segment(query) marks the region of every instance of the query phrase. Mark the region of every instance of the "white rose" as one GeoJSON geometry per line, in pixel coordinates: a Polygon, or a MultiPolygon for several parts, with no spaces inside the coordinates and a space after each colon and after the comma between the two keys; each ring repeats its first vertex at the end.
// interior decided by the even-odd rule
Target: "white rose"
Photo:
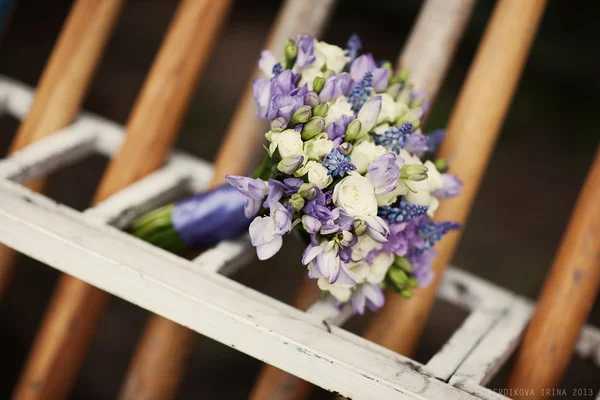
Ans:
{"type": "Polygon", "coordinates": [[[324,156],[330,152],[333,148],[333,141],[327,139],[321,138],[323,139],[312,139],[304,143],[304,148],[305,152],[308,158],[312,160],[322,160],[324,156]]]}
{"type": "Polygon", "coordinates": [[[314,46],[314,53],[316,57],[315,64],[320,64],[321,67],[326,64],[326,68],[332,70],[337,74],[341,73],[344,67],[351,59],[346,54],[345,50],[337,46],[329,44],[325,42],[316,42],[314,46]]]}
{"type": "Polygon", "coordinates": [[[349,301],[352,293],[351,289],[354,285],[350,285],[338,283],[330,284],[327,279],[321,278],[316,282],[318,286],[322,291],[327,291],[335,298],[342,303],[349,301]]]}
{"type": "Polygon", "coordinates": [[[362,260],[367,254],[373,250],[381,248],[382,244],[373,240],[370,236],[366,235],[359,236],[356,244],[352,248],[352,261],[357,262],[362,260]]]}
{"type": "Polygon", "coordinates": [[[352,110],[351,105],[347,100],[345,96],[341,96],[336,98],[334,102],[329,102],[329,108],[327,114],[325,118],[325,124],[326,126],[336,121],[343,115],[354,116],[354,112],[352,110]]]}
{"type": "Polygon", "coordinates": [[[333,194],[333,201],[336,206],[344,208],[349,215],[355,217],[377,216],[377,201],[375,197],[374,188],[370,181],[353,170],[348,176],[344,178],[335,186],[333,194]]]}
{"type": "Polygon", "coordinates": [[[366,277],[367,282],[374,284],[380,284],[384,280],[388,270],[394,261],[394,255],[390,253],[382,252],[372,259],[368,273],[366,277]]]}
{"type": "Polygon", "coordinates": [[[300,71],[295,71],[301,73],[301,79],[299,83],[298,87],[302,87],[306,84],[308,86],[308,90],[311,91],[313,90],[313,82],[315,78],[319,76],[323,77],[323,72],[321,71],[321,67],[315,67],[314,64],[300,71]]]}
{"type": "Polygon", "coordinates": [[[322,189],[326,187],[331,184],[333,180],[332,176],[328,174],[328,169],[318,162],[314,161],[308,161],[305,165],[296,171],[295,175],[299,177],[308,174],[308,179],[310,183],[322,189]]]}
{"type": "Polygon", "coordinates": [[[271,143],[269,147],[269,153],[272,154],[277,148],[281,157],[282,158],[301,155],[304,156],[304,150],[303,146],[304,144],[299,133],[292,129],[288,129],[278,133],[271,133],[270,136],[271,143]]]}
{"type": "Polygon", "coordinates": [[[357,173],[363,174],[367,172],[368,164],[387,152],[387,150],[384,146],[374,144],[373,142],[363,141],[357,145],[352,148],[351,156],[351,161],[357,168],[357,173]]]}
{"type": "Polygon", "coordinates": [[[384,93],[376,95],[381,96],[382,100],[381,110],[380,111],[376,124],[380,124],[386,122],[395,122],[398,117],[400,113],[400,109],[398,105],[394,100],[389,94],[384,93]]]}

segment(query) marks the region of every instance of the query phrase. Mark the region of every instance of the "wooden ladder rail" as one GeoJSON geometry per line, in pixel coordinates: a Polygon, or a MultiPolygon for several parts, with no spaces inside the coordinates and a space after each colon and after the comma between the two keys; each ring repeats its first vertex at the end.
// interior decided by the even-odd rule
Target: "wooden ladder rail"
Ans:
{"type": "Polygon", "coordinates": [[[545,397],[543,390],[558,387],[568,366],[581,330],[588,318],[600,285],[600,148],[599,148],[578,199],[573,213],[541,292],[535,312],[517,356],[515,364],[507,384],[511,388],[527,388],[533,391],[527,399],[540,399],[545,397]]]}
{"type": "MultiPolygon", "coordinates": [[[[471,14],[475,4],[475,0],[466,0],[449,2],[444,0],[428,0],[421,9],[411,33],[398,59],[398,67],[407,68],[411,71],[410,80],[419,90],[424,90],[427,94],[431,105],[435,101],[471,14]]],[[[312,385],[308,382],[270,365],[264,365],[252,390],[250,398],[254,400],[298,400],[306,398],[312,389],[312,385]]],[[[307,278],[302,282],[293,304],[300,309],[305,310],[320,298],[321,293],[314,281],[307,278]]]]}
{"type": "MultiPolygon", "coordinates": [[[[29,114],[21,125],[11,145],[10,152],[14,152],[67,126],[78,113],[93,77],[101,56],[122,8],[124,0],[104,0],[93,2],[85,0],[77,0],[72,7],[38,84],[36,94],[29,114]]],[[[0,301],[8,287],[19,258],[19,253],[0,244],[0,301]]],[[[43,191],[47,180],[42,179],[28,184],[29,188],[38,191],[43,191]]]]}
{"type": "MultiPolygon", "coordinates": [[[[160,316],[153,315],[148,323],[131,363],[119,398],[123,400],[161,399],[162,400],[174,398],[187,368],[187,361],[197,341],[197,333],[160,316]]],[[[216,161],[212,187],[223,183],[226,174],[230,173],[243,175],[249,172],[256,164],[257,155],[262,151],[262,145],[267,127],[265,122],[257,119],[255,106],[252,93],[252,81],[261,74],[257,68],[245,91],[228,128],[225,139],[220,148],[216,161]]],[[[324,29],[335,4],[335,0],[287,0],[279,12],[266,42],[266,47],[279,56],[288,39],[300,32],[307,33],[318,37],[324,29]]]]}
{"type": "MultiPolygon", "coordinates": [[[[119,153],[112,159],[97,191],[94,202],[101,201],[162,166],[170,150],[193,94],[200,74],[207,62],[208,58],[231,1],[191,0],[181,0],[164,41],[140,93],[126,126],[126,136],[119,153]]],[[[66,397],[75,380],[78,371],[109,295],[101,290],[67,275],[62,275],[13,397],[17,399],[61,399],[66,397]]]]}
{"type": "MultiPolygon", "coordinates": [[[[440,156],[449,159],[450,171],[460,177],[464,183],[461,195],[444,201],[436,212],[436,219],[456,221],[464,226],[490,157],[527,58],[536,31],[546,4],[546,0],[500,0],[495,7],[451,116],[446,137],[440,149],[440,156]]],[[[433,266],[436,278],[429,287],[417,290],[413,299],[407,300],[388,291],[384,308],[375,315],[365,333],[365,337],[399,353],[409,356],[413,353],[429,316],[444,269],[450,261],[458,244],[462,231],[449,233],[436,247],[438,254],[433,266]]]]}

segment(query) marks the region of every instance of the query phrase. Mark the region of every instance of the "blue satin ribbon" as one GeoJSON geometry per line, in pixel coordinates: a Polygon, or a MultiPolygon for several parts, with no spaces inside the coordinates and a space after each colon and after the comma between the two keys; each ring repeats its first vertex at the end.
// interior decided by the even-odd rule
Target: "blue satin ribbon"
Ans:
{"type": "Polygon", "coordinates": [[[248,199],[227,183],[214,189],[188,198],[176,204],[171,217],[172,224],[177,232],[187,245],[191,247],[207,247],[213,245],[222,240],[235,238],[247,230],[251,221],[244,214],[244,207],[248,199]]]}

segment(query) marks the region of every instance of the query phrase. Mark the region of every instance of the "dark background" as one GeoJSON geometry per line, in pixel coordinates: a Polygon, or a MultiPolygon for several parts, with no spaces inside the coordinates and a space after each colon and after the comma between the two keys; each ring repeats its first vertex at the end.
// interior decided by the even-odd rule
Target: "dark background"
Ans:
{"type": "MultiPolygon", "coordinates": [[[[597,124],[600,99],[598,67],[597,2],[554,1],[549,4],[521,82],[453,263],[518,293],[534,299],[552,259],[599,140],[597,124]]],[[[208,65],[176,146],[206,159],[212,160],[281,2],[237,0],[208,65]]],[[[126,5],[85,103],[85,108],[124,124],[178,2],[165,0],[132,0],[126,5]]],[[[0,399],[9,398],[59,273],[24,257],[9,291],[0,305],[0,399]]],[[[114,399],[135,344],[147,318],[146,312],[115,297],[104,316],[71,399],[114,399]]],[[[20,0],[0,42],[0,73],[35,87],[72,1],[20,0]]],[[[341,0],[323,39],[342,45],[351,33],[359,33],[366,48],[381,58],[396,59],[422,2],[415,0],[395,1],[373,0],[368,2],[341,0]]],[[[180,393],[180,399],[245,399],[260,368],[260,362],[207,338],[202,338],[180,393]]],[[[281,253],[271,261],[254,264],[233,278],[289,303],[304,272],[288,259],[298,259],[302,248],[290,239],[281,253]]],[[[445,125],[494,3],[480,0],[427,126],[432,129],[445,125]]],[[[49,195],[78,209],[87,207],[107,161],[97,156],[53,177],[49,195]]],[[[416,358],[423,363],[438,349],[467,314],[439,301],[416,358]]],[[[598,369],[590,361],[576,360],[572,365],[563,387],[600,389],[598,369]]],[[[12,117],[2,116],[0,120],[0,156],[4,156],[19,124],[12,117]]],[[[354,320],[348,328],[358,333],[369,317],[354,320]]],[[[600,310],[597,303],[590,321],[600,326],[600,310]]],[[[314,390],[314,398],[330,398],[325,391],[314,390]]]]}

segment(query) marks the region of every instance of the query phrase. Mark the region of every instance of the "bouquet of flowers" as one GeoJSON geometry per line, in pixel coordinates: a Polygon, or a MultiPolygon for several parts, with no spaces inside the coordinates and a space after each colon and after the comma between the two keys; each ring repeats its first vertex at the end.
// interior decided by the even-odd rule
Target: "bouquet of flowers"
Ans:
{"type": "Polygon", "coordinates": [[[268,51],[262,51],[259,66],[266,76],[255,80],[253,90],[259,117],[269,119],[267,155],[253,177],[227,175],[230,187],[224,186],[144,216],[134,224],[134,235],[174,251],[191,245],[206,244],[225,238],[233,237],[249,227],[250,238],[260,260],[269,259],[280,250],[284,233],[296,232],[307,244],[301,261],[321,290],[332,296],[341,304],[350,302],[356,313],[362,314],[366,308],[376,310],[384,304],[383,285],[409,298],[416,287],[429,285],[433,275],[431,265],[435,256],[434,243],[450,230],[458,229],[457,223],[432,221],[440,199],[459,194],[462,184],[458,178],[445,172],[446,160],[426,160],[443,138],[443,130],[424,135],[419,128],[427,103],[424,95],[413,90],[405,70],[394,76],[391,62],[375,62],[371,54],[360,54],[361,46],[358,36],[351,37],[345,49],[300,34],[285,46],[283,59],[278,60],[268,51]],[[231,196],[232,187],[244,196],[231,196]]]}

